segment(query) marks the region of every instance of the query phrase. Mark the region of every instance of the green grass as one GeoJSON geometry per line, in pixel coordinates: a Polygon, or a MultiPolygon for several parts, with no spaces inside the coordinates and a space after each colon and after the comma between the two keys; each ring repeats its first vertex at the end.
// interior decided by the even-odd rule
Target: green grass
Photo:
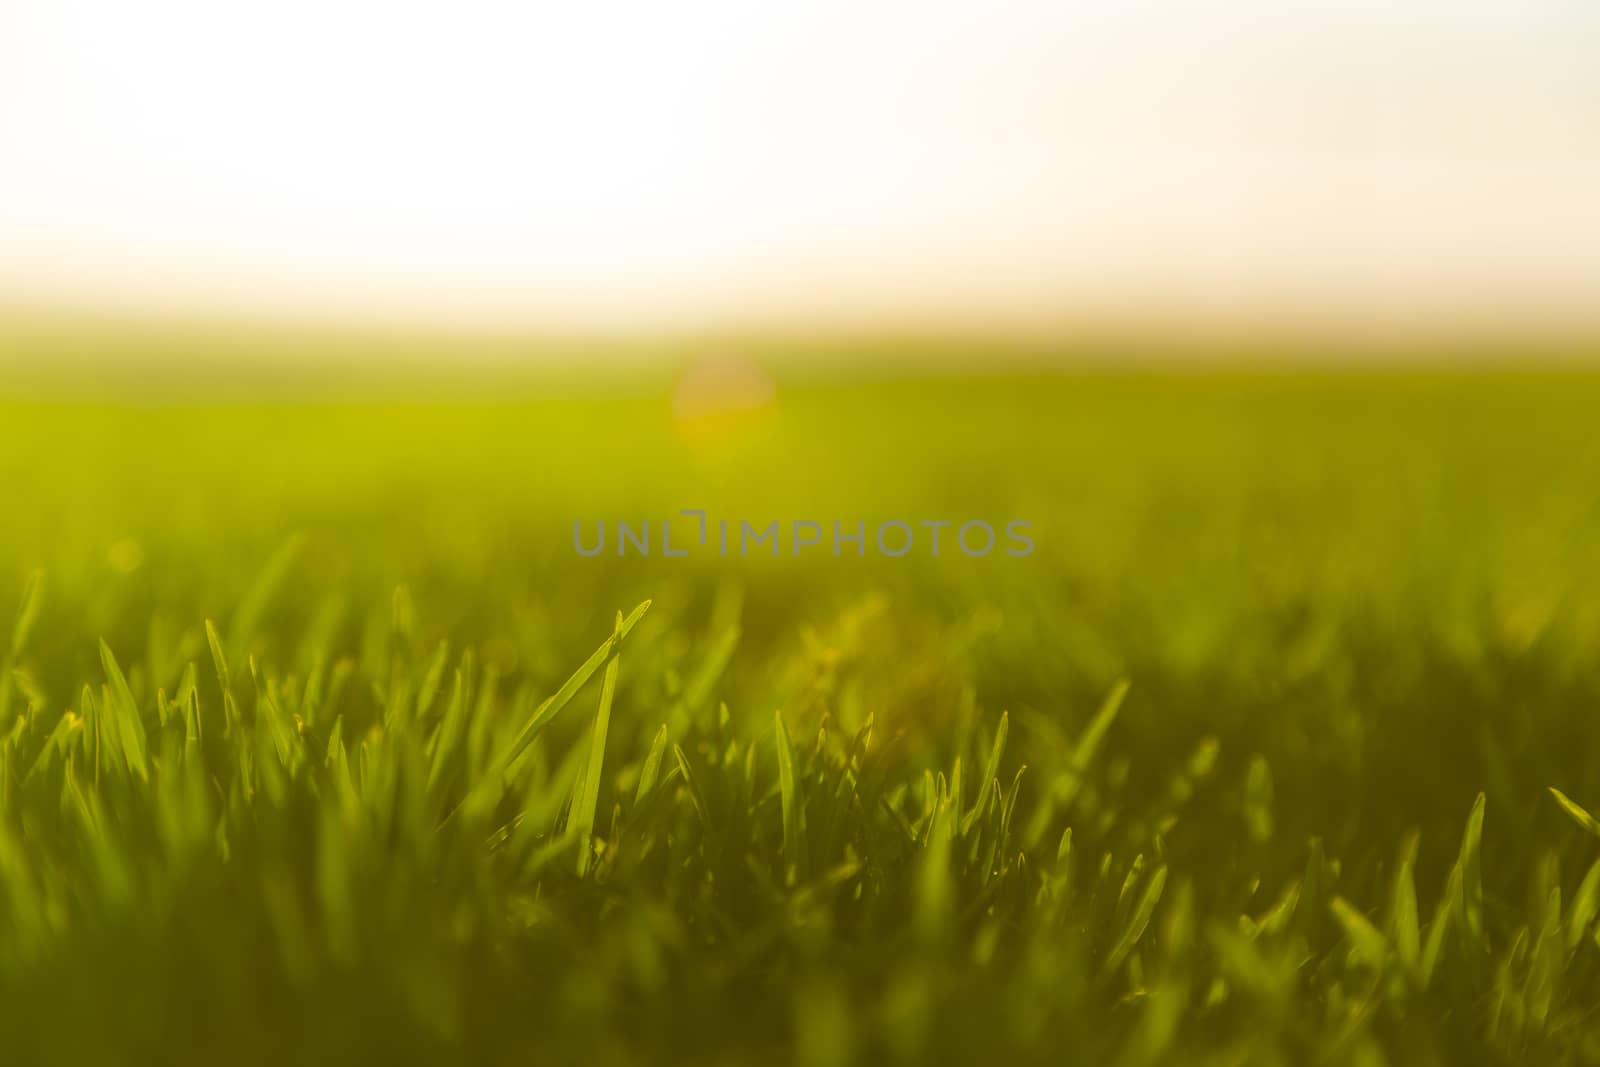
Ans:
{"type": "Polygon", "coordinates": [[[269,392],[26,388],[0,404],[0,619],[14,618],[0,670],[0,1037],[10,1063],[616,1062],[1600,1063],[1600,432],[1600,377],[1577,372],[1241,372],[1146,370],[833,377],[779,370],[776,406],[705,438],[675,427],[662,373],[601,386],[568,376],[474,386],[269,392]],[[572,520],[665,518],[688,506],[733,520],[1029,519],[1038,548],[1033,557],[576,558],[572,520]]]}

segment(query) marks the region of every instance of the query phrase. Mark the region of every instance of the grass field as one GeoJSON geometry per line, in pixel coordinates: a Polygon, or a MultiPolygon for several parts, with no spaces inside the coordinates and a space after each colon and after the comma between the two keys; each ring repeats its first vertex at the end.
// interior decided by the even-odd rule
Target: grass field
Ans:
{"type": "Polygon", "coordinates": [[[0,835],[0,1059],[19,1064],[461,1062],[1452,1064],[1600,1062],[1600,822],[1600,698],[1600,376],[1574,371],[1172,369],[827,374],[778,363],[772,401],[744,412],[683,419],[666,372],[365,383],[351,371],[330,391],[303,367],[291,385],[190,387],[175,369],[150,388],[34,376],[0,402],[0,620],[0,835]],[[746,558],[576,555],[572,522],[664,520],[686,507],[753,522],[1030,521],[1031,556],[752,554],[746,558]]]}

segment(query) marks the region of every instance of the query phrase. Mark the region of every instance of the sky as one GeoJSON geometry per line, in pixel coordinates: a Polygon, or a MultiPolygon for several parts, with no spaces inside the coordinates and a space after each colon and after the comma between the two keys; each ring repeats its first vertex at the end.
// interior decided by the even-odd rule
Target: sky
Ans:
{"type": "Polygon", "coordinates": [[[1600,6],[1589,0],[1082,3],[990,0],[608,3],[143,0],[0,0],[0,303],[503,323],[554,328],[644,330],[712,325],[949,324],[1034,328],[1093,321],[1600,324],[1600,6]]]}

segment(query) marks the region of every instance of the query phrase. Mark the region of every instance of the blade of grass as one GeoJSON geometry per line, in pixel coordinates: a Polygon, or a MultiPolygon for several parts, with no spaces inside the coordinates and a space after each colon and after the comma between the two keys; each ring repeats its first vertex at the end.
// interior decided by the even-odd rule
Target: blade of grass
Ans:
{"type": "Polygon", "coordinates": [[[1561,808],[1582,828],[1595,836],[1600,837],[1600,821],[1561,791],[1553,787],[1549,787],[1549,792],[1561,808]]]}
{"type": "Polygon", "coordinates": [[[1060,797],[1063,807],[1070,806],[1083,786],[1086,773],[1107,733],[1117,716],[1129,688],[1129,682],[1124,679],[1114,685],[1074,748],[1070,758],[1069,773],[1060,797]]]}
{"type": "Polygon", "coordinates": [[[1361,913],[1340,896],[1335,896],[1330,901],[1330,909],[1339,922],[1358,957],[1376,970],[1382,967],[1388,955],[1388,944],[1382,933],[1361,913]]]}
{"type": "Polygon", "coordinates": [[[148,781],[149,775],[146,754],[146,735],[137,706],[124,676],[108,644],[102,639],[99,646],[102,665],[112,688],[113,699],[109,703],[122,753],[129,769],[143,781],[148,781]]]}
{"type": "Polygon", "coordinates": [[[1153,872],[1139,901],[1113,948],[1107,956],[1102,970],[1107,975],[1114,973],[1131,952],[1145,933],[1164,890],[1167,878],[1167,868],[1163,864],[1153,872]]]}
{"type": "Polygon", "coordinates": [[[963,817],[961,825],[961,833],[964,837],[969,833],[983,811],[987,797],[986,785],[998,778],[1000,765],[1007,741],[1009,726],[1009,715],[1003,711],[982,775],[979,780],[981,788],[972,808],[963,817]]]}
{"type": "Polygon", "coordinates": [[[662,724],[656,733],[642,768],[635,795],[635,805],[642,803],[655,787],[659,778],[660,769],[666,750],[668,735],[666,724],[662,724]]]}
{"type": "Polygon", "coordinates": [[[1461,875],[1458,890],[1458,909],[1464,922],[1466,933],[1474,945],[1485,949],[1482,913],[1483,891],[1480,852],[1486,805],[1486,795],[1480,792],[1476,798],[1465,829],[1458,859],[1461,875]]]}
{"type": "Polygon", "coordinates": [[[796,780],[792,749],[781,711],[774,713],[775,734],[783,826],[783,854],[787,862],[787,876],[791,883],[798,877],[804,877],[805,851],[803,816],[796,780]]]}
{"type": "Polygon", "coordinates": [[[527,747],[538,734],[570,701],[584,686],[648,610],[652,602],[647,600],[639,605],[601,646],[563,684],[554,694],[541,703],[530,720],[509,743],[497,763],[508,764],[527,747]]]}
{"type": "Polygon", "coordinates": [[[1414,880],[1414,868],[1418,845],[1418,836],[1410,834],[1403,848],[1391,895],[1391,927],[1397,955],[1407,969],[1415,972],[1422,956],[1417,903],[1414,880]]]}
{"type": "Polygon", "coordinates": [[[25,584],[17,616],[13,628],[10,645],[10,657],[13,661],[22,651],[27,642],[42,606],[43,594],[43,571],[35,570],[30,573],[25,584]]]}
{"type": "Polygon", "coordinates": [[[205,622],[205,632],[219,686],[224,693],[231,692],[231,677],[228,661],[220,635],[213,621],[208,618],[205,622]]]}
{"type": "Polygon", "coordinates": [[[474,814],[497,803],[505,786],[503,778],[507,769],[528,747],[539,734],[584,686],[649,609],[652,601],[646,600],[634,609],[615,630],[554,694],[541,703],[530,718],[508,742],[503,743],[491,758],[484,772],[455,810],[463,808],[474,814]]]}
{"type": "Polygon", "coordinates": [[[304,537],[296,533],[289,536],[268,560],[240,601],[230,623],[230,630],[235,643],[233,649],[236,657],[242,657],[248,650],[261,620],[272,599],[287,576],[302,546],[304,537]]]}
{"type": "MultiPolygon", "coordinates": [[[[620,663],[620,652],[614,648],[605,668],[598,709],[592,732],[588,763],[583,774],[582,791],[577,800],[575,813],[576,823],[573,829],[578,845],[577,873],[581,877],[587,875],[593,861],[593,831],[606,741],[620,663]]],[[[614,638],[621,634],[624,619],[620,611],[616,614],[614,638]]]]}

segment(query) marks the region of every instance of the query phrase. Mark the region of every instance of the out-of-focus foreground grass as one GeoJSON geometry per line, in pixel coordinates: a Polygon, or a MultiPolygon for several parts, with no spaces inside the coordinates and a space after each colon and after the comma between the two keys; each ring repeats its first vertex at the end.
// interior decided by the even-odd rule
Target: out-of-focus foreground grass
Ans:
{"type": "Polygon", "coordinates": [[[968,1061],[1432,1063],[1600,1060],[1600,823],[1600,685],[1600,377],[1577,372],[1145,370],[831,375],[778,366],[771,400],[739,413],[690,418],[669,377],[502,376],[487,386],[343,381],[339,389],[185,389],[181,373],[134,396],[106,383],[31,380],[0,404],[0,616],[9,620],[0,690],[0,1031],[15,1063],[456,1061],[968,1061]],[[1029,557],[790,555],[578,558],[571,523],[662,518],[704,507],[714,521],[1028,520],[1038,549],[1029,557]]]}

